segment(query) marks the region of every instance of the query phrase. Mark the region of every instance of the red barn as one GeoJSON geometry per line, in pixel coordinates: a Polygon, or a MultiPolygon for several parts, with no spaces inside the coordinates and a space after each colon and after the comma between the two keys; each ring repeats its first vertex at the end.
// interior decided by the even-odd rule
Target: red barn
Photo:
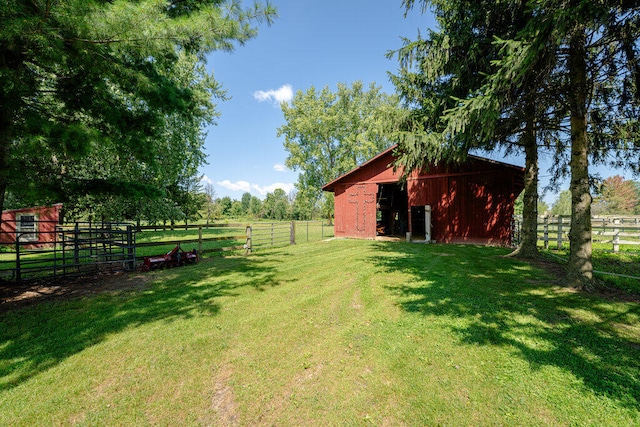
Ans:
{"type": "Polygon", "coordinates": [[[511,232],[514,201],[523,189],[524,168],[470,155],[464,164],[443,164],[433,165],[425,172],[410,174],[404,186],[399,182],[404,170],[400,169],[394,170],[392,164],[394,160],[392,147],[365,163],[324,186],[323,190],[335,193],[335,237],[374,238],[380,235],[394,235],[413,239],[448,243],[461,242],[508,245],[511,241],[511,232]]]}
{"type": "Polygon", "coordinates": [[[56,226],[59,222],[62,204],[56,204],[52,206],[44,206],[2,211],[0,231],[0,243],[5,244],[16,243],[16,234],[20,235],[20,242],[34,242],[30,246],[35,247],[55,241],[55,234],[56,226]]]}

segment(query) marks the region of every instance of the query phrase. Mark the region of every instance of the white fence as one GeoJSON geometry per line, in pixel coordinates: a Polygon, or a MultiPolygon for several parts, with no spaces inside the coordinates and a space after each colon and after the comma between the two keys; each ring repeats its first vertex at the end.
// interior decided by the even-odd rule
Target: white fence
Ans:
{"type": "MultiPolygon", "coordinates": [[[[614,252],[620,251],[621,245],[640,245],[640,221],[640,216],[594,216],[592,219],[592,240],[595,246],[605,249],[610,249],[614,252]]],[[[538,219],[538,240],[541,241],[545,249],[550,247],[556,249],[561,249],[569,244],[569,233],[571,226],[571,220],[570,216],[540,216],[538,219]]],[[[518,216],[515,221],[521,223],[522,217],[518,216]]],[[[640,246],[636,248],[640,252],[640,246]]]]}

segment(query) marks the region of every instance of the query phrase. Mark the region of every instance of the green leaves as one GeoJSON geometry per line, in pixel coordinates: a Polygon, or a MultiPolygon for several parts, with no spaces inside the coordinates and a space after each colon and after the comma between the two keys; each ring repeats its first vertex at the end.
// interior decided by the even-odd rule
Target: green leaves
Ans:
{"type": "Polygon", "coordinates": [[[322,186],[394,144],[390,137],[390,132],[401,113],[398,97],[380,93],[380,88],[373,83],[367,88],[358,80],[350,86],[339,82],[336,93],[325,87],[319,92],[313,86],[305,92],[298,91],[290,105],[282,103],[282,110],[287,123],[278,129],[278,136],[285,136],[284,146],[289,154],[286,160],[287,168],[301,171],[297,189],[305,192],[311,197],[320,198],[322,186]]]}
{"type": "MultiPolygon", "coordinates": [[[[113,1],[81,0],[29,2],[10,0],[0,5],[0,105],[0,195],[6,187],[18,197],[26,179],[35,183],[46,180],[58,182],[57,197],[69,203],[82,196],[63,183],[87,179],[127,181],[156,186],[160,193],[166,194],[169,186],[186,187],[204,161],[202,128],[218,116],[213,98],[226,99],[226,94],[204,66],[206,53],[219,49],[230,50],[256,36],[256,24],[265,21],[269,24],[276,14],[271,5],[258,3],[250,8],[241,7],[240,1],[200,0],[163,0],[113,1]],[[37,151],[30,149],[35,140],[38,146],[37,151]]],[[[110,186],[111,195],[119,186],[110,186]]],[[[98,194],[93,202],[100,203],[98,194]]]]}

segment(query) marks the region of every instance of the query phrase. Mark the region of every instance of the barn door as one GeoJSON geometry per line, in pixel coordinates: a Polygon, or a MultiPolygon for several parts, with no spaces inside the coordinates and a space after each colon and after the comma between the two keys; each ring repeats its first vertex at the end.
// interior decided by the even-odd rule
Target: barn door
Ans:
{"type": "Polygon", "coordinates": [[[353,237],[366,238],[375,238],[376,234],[376,205],[377,185],[366,183],[351,186],[347,191],[349,208],[348,211],[347,234],[353,237]]]}

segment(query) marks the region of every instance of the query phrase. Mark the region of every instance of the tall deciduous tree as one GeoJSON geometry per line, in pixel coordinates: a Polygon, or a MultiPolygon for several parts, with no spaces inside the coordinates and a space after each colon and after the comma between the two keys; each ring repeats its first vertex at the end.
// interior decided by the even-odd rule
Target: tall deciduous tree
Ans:
{"type": "Polygon", "coordinates": [[[208,226],[214,214],[214,202],[216,198],[216,192],[214,187],[212,183],[207,182],[204,187],[206,213],[206,223],[208,226]]]}
{"type": "MultiPolygon", "coordinates": [[[[358,81],[349,86],[340,82],[335,93],[326,87],[319,91],[312,87],[305,91],[297,91],[290,105],[283,102],[282,109],[286,123],[278,129],[278,136],[285,136],[284,146],[288,153],[286,164],[290,169],[301,171],[296,188],[312,201],[320,199],[322,186],[387,148],[392,144],[387,131],[400,113],[398,96],[381,93],[381,88],[373,83],[367,88],[358,81]]],[[[325,208],[332,207],[332,200],[326,200],[325,208]]]]}
{"type": "Polygon", "coordinates": [[[262,202],[259,198],[255,196],[251,196],[249,208],[249,213],[252,217],[257,218],[261,217],[262,209],[262,202]]]}
{"type": "Polygon", "coordinates": [[[640,202],[640,198],[637,190],[636,185],[633,181],[625,180],[620,174],[604,179],[598,190],[598,195],[596,198],[596,204],[604,214],[619,214],[628,215],[633,214],[640,202]]]}
{"type": "Polygon", "coordinates": [[[8,185],[13,187],[23,184],[11,167],[35,154],[41,155],[45,173],[69,176],[69,167],[54,169],[57,164],[69,165],[101,149],[112,149],[123,163],[133,160],[152,174],[161,168],[157,140],[175,146],[178,128],[186,127],[192,132],[212,119],[213,105],[210,98],[223,95],[213,77],[203,72],[204,54],[219,49],[229,50],[255,36],[256,29],[252,24],[257,19],[271,20],[276,12],[268,5],[257,5],[251,10],[242,9],[237,1],[213,0],[168,1],[146,0],[135,1],[118,0],[108,1],[88,0],[42,1],[8,0],[0,3],[0,209],[8,185]],[[190,84],[195,79],[202,83],[198,88],[190,84]]]}
{"type": "Polygon", "coordinates": [[[289,207],[289,201],[287,195],[283,189],[278,188],[272,193],[267,193],[262,207],[263,209],[265,218],[280,220],[287,219],[289,207]]]}
{"type": "Polygon", "coordinates": [[[551,215],[571,215],[571,192],[568,190],[564,190],[559,193],[551,209],[551,215]]]}
{"type": "Polygon", "coordinates": [[[246,193],[243,193],[241,198],[242,212],[243,215],[247,215],[249,212],[252,195],[248,192],[244,192],[246,193]]]}

